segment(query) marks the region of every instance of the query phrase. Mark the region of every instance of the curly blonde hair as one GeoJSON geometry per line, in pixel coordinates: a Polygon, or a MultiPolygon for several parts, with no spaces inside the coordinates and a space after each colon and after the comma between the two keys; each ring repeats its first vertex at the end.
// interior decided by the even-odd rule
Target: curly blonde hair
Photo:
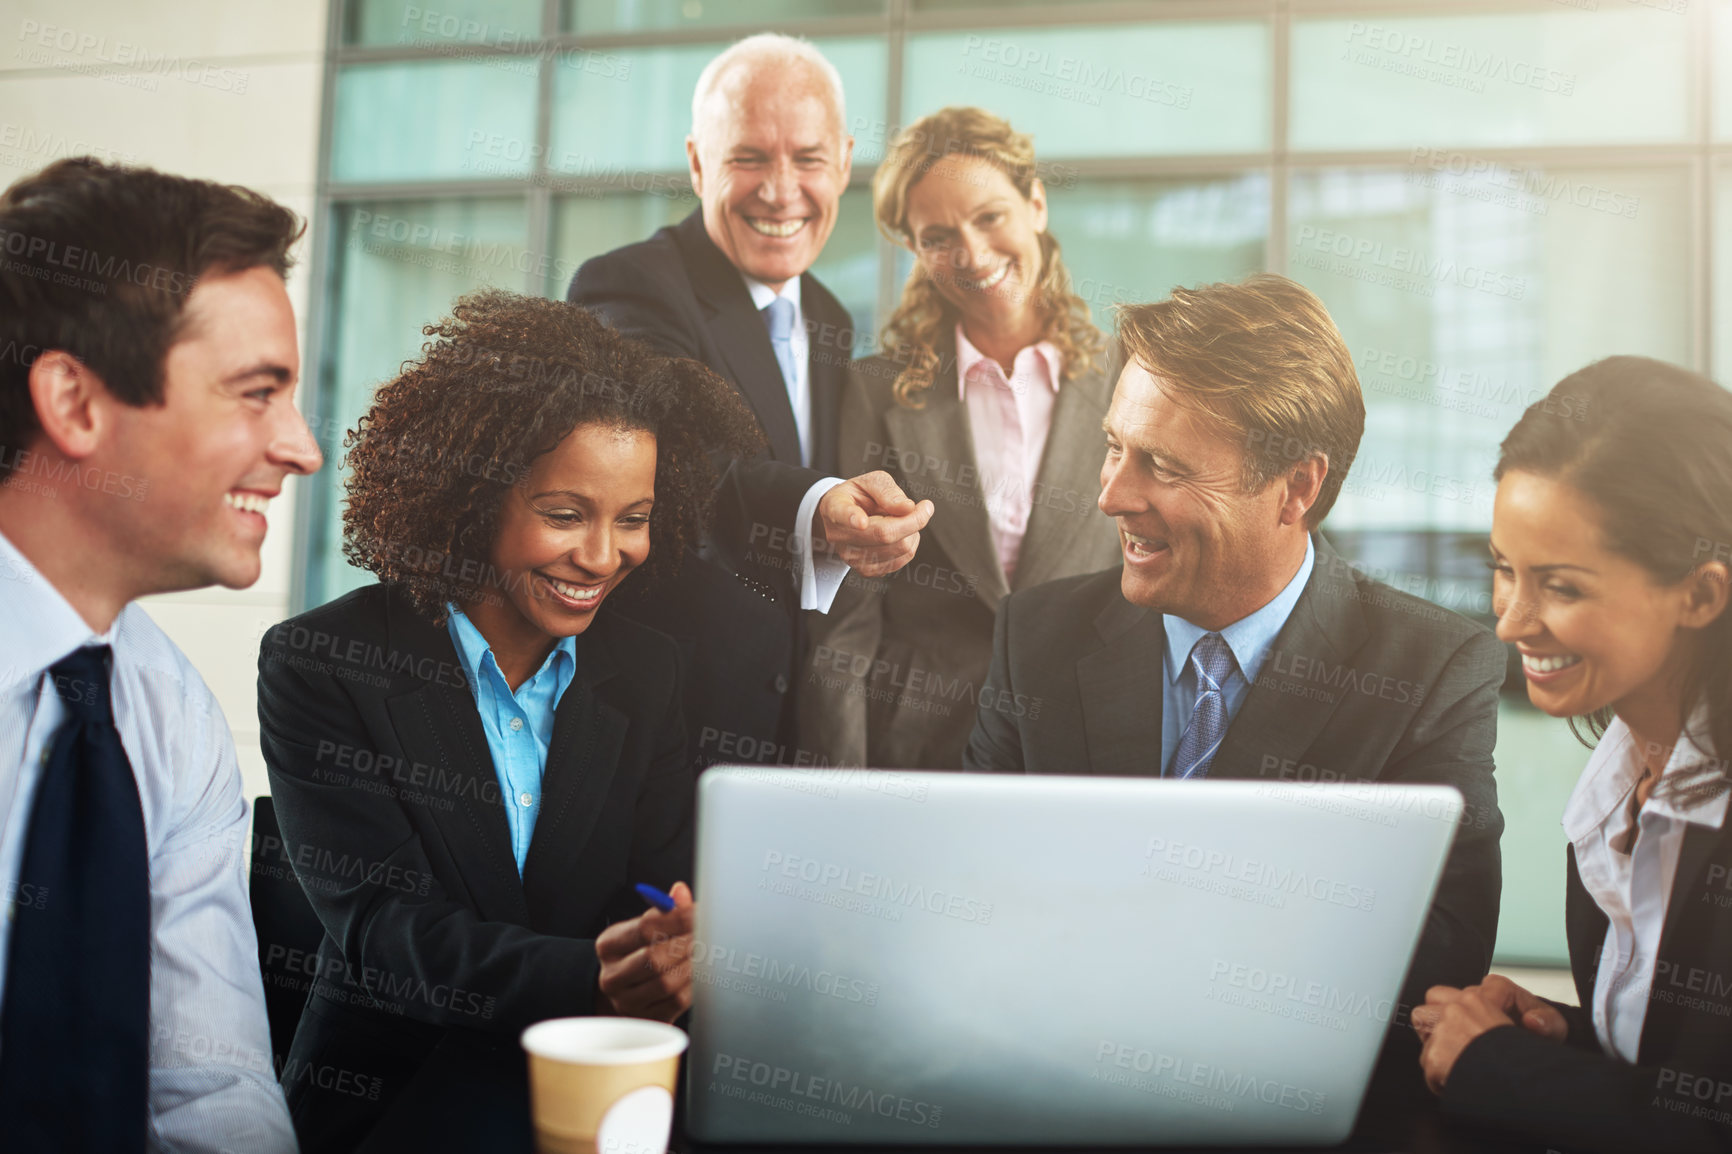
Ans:
{"type": "MultiPolygon", "coordinates": [[[[873,179],[874,215],[880,231],[890,240],[913,249],[913,237],[907,225],[908,199],[913,188],[939,161],[953,153],[983,159],[1002,170],[1025,200],[1031,196],[1038,175],[1031,136],[1014,131],[1007,121],[974,106],[950,106],[928,115],[901,131],[892,142],[873,179]]],[[[939,366],[936,344],[957,324],[958,315],[917,261],[882,335],[883,348],[902,365],[893,387],[897,403],[916,409],[925,407],[922,392],[931,386],[939,366]]],[[[1042,267],[1035,289],[1035,304],[1044,321],[1041,339],[1052,342],[1061,357],[1061,380],[1068,381],[1098,364],[1106,342],[1090,318],[1087,303],[1074,293],[1056,241],[1049,230],[1039,233],[1042,267]]]]}

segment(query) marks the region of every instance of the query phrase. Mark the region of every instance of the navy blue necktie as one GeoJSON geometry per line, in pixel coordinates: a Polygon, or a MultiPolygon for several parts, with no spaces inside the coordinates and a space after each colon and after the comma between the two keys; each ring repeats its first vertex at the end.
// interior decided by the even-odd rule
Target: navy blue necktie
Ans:
{"type": "Polygon", "coordinates": [[[1206,777],[1211,762],[1226,732],[1228,720],[1224,693],[1226,683],[1237,665],[1231,651],[1220,633],[1207,633],[1196,643],[1190,656],[1197,678],[1197,695],[1190,721],[1170,762],[1168,777],[1187,779],[1206,777]]]}
{"type": "Polygon", "coordinates": [[[76,651],[49,669],[69,716],[53,738],[30,814],[15,901],[0,1021],[0,1143],[11,1154],[143,1151],[147,1126],[150,935],[149,868],[142,809],[135,779],[115,726],[110,695],[110,648],[93,645],[76,651]]]}

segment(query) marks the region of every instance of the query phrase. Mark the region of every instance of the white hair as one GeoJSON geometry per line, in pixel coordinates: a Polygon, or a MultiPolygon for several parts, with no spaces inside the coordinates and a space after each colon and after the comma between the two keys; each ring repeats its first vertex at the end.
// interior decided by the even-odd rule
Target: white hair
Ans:
{"type": "Polygon", "coordinates": [[[812,69],[826,84],[840,126],[846,131],[845,103],[841,77],[834,65],[808,40],[779,33],[767,32],[746,37],[729,46],[707,64],[697,81],[692,100],[692,136],[696,138],[704,107],[717,88],[723,76],[734,65],[744,63],[749,69],[767,63],[802,64],[812,69]]]}

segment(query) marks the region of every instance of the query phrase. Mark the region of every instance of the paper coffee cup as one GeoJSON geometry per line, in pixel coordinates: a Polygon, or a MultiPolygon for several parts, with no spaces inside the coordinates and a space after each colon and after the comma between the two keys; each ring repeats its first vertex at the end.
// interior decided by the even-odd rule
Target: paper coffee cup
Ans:
{"type": "Polygon", "coordinates": [[[660,1022],[614,1017],[574,1017],[540,1022],[523,1031],[520,1042],[528,1054],[532,1112],[538,1154],[665,1154],[669,1140],[679,1059],[689,1043],[683,1030],[660,1022]]]}

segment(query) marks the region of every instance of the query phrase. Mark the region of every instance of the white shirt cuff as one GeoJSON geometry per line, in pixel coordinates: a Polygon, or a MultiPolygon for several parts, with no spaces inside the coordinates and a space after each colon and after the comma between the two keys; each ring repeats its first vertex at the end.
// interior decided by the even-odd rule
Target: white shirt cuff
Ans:
{"type": "Polygon", "coordinates": [[[830,489],[844,482],[841,478],[822,479],[813,485],[804,496],[797,511],[794,536],[798,543],[794,560],[799,576],[800,608],[828,613],[849,569],[848,565],[832,555],[814,559],[811,525],[819,502],[830,489]]]}

